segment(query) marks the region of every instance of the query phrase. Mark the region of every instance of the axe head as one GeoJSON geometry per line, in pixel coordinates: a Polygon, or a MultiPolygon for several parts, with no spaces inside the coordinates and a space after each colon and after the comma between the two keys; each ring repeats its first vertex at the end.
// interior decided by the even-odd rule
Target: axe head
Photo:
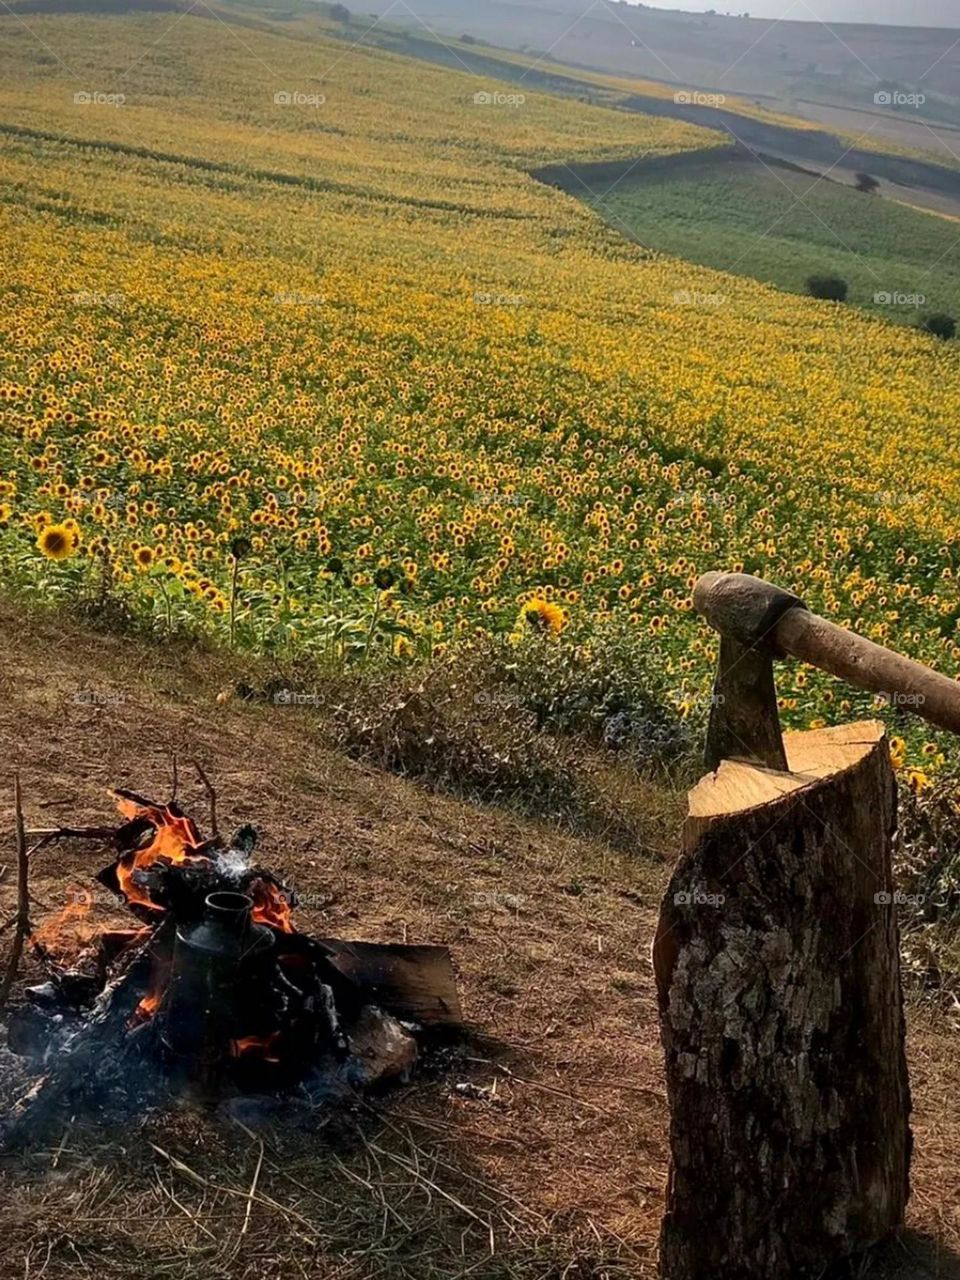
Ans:
{"type": "Polygon", "coordinates": [[[788,770],[779,719],[773,667],[773,653],[769,650],[748,646],[722,635],[717,676],[714,683],[705,752],[705,763],[708,769],[716,770],[723,759],[737,759],[782,771],[788,770]]]}
{"type": "Polygon", "coordinates": [[[788,768],[779,721],[773,665],[777,653],[775,636],[777,623],[788,609],[805,607],[797,596],[746,574],[709,573],[697,582],[693,595],[696,608],[721,635],[718,672],[714,685],[705,756],[706,767],[714,771],[723,759],[738,759],[785,772],[788,768]]]}

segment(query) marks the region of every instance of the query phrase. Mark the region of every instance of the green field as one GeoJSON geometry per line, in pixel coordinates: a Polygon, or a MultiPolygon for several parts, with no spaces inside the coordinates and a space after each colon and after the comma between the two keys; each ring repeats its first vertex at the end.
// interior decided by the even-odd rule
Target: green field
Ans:
{"type": "Polygon", "coordinates": [[[727,162],[709,165],[701,164],[681,173],[635,172],[606,193],[601,190],[590,202],[613,225],[636,235],[646,247],[796,292],[806,292],[805,280],[812,274],[837,273],[849,283],[848,303],[875,311],[896,322],[912,324],[925,312],[942,311],[960,317],[960,222],[919,211],[802,172],[747,163],[727,162]],[[890,302],[874,300],[883,294],[892,296],[890,302]]]}

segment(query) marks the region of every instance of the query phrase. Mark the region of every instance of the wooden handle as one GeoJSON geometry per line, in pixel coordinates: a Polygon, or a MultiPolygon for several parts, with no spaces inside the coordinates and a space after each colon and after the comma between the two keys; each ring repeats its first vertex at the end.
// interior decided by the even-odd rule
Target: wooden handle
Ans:
{"type": "Polygon", "coordinates": [[[784,613],[775,627],[775,642],[780,651],[820,668],[859,687],[881,695],[888,703],[913,712],[939,727],[960,734],[960,684],[920,663],[900,655],[801,608],[791,608],[784,613]]]}

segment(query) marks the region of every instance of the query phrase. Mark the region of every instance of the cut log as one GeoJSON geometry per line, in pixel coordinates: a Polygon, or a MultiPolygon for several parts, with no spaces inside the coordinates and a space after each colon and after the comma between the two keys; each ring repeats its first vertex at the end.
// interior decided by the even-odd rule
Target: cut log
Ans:
{"type": "Polygon", "coordinates": [[[692,791],[681,856],[661,907],[654,952],[670,1111],[671,1168],[661,1238],[661,1275],[667,1280],[780,1280],[821,1275],[830,1264],[869,1247],[901,1223],[908,1193],[910,1108],[890,846],[895,816],[895,786],[882,724],[867,723],[785,736],[789,774],[727,760],[692,791]]]}

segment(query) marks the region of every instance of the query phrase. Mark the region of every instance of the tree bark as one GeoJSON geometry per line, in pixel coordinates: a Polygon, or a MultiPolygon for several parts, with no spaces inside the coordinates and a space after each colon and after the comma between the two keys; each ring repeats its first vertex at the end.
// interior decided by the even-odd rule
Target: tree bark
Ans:
{"type": "Polygon", "coordinates": [[[891,856],[896,791],[882,724],[867,722],[785,737],[789,774],[727,760],[692,791],[681,856],[663,901],[654,950],[669,1102],[671,1161],[667,1208],[661,1231],[661,1275],[667,1280],[774,1280],[821,1275],[832,1262],[864,1250],[901,1223],[908,1194],[910,1105],[891,856]]]}

